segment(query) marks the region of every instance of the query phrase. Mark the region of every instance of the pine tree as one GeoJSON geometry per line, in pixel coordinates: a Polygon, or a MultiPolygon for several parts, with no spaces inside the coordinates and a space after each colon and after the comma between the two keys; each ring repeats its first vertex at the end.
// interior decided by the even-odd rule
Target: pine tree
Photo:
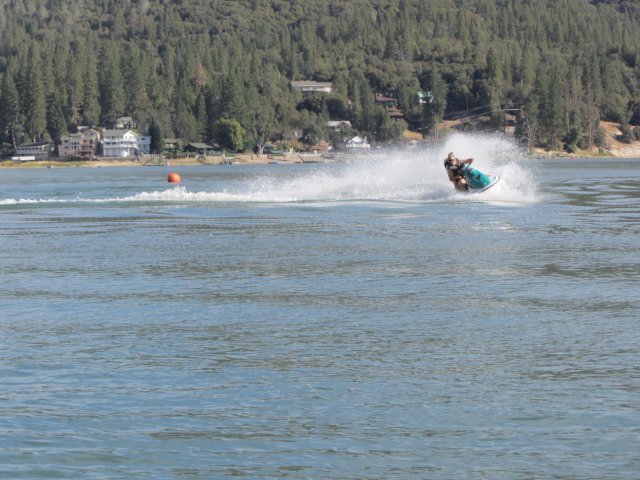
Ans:
{"type": "Polygon", "coordinates": [[[564,101],[563,97],[565,92],[564,81],[558,81],[558,79],[566,79],[566,72],[560,58],[553,58],[549,65],[543,65],[538,71],[536,82],[535,96],[537,100],[538,123],[540,136],[538,140],[547,148],[556,148],[558,137],[563,135],[563,113],[564,101]]]}
{"type": "Polygon", "coordinates": [[[98,76],[96,57],[92,49],[86,49],[84,61],[84,69],[82,91],[82,98],[80,107],[81,111],[81,120],[84,125],[89,126],[94,126],[98,125],[101,115],[99,99],[98,76]]]}
{"type": "Polygon", "coordinates": [[[245,101],[243,83],[237,69],[232,69],[225,77],[218,102],[218,109],[221,117],[234,118],[238,115],[242,115],[245,108],[244,101],[245,101]]]}
{"type": "Polygon", "coordinates": [[[356,80],[356,89],[358,93],[357,103],[354,102],[354,120],[357,128],[370,137],[375,130],[376,120],[376,107],[374,94],[366,78],[362,74],[356,80]]]}
{"type": "Polygon", "coordinates": [[[43,73],[41,67],[41,61],[39,48],[35,46],[29,50],[29,58],[26,70],[26,81],[27,91],[24,92],[25,98],[23,107],[25,118],[25,125],[27,133],[33,142],[43,138],[46,128],[46,110],[45,89],[43,79],[43,73]]]}
{"type": "Polygon", "coordinates": [[[212,122],[224,116],[238,120],[252,134],[257,111],[270,110],[257,116],[274,122],[263,130],[280,131],[308,124],[322,124],[324,116],[342,110],[340,102],[326,99],[317,114],[295,110],[297,100],[289,88],[289,80],[333,80],[336,97],[354,107],[347,113],[363,135],[377,134],[382,119],[372,99],[372,91],[394,92],[412,128],[435,131],[435,117],[417,104],[414,90],[432,90],[423,72],[436,68],[445,86],[444,113],[479,107],[494,107],[515,103],[527,109],[519,117],[541,144],[550,144],[579,128],[590,144],[594,142],[600,117],[616,121],[637,120],[638,85],[640,81],[640,11],[629,0],[545,1],[439,0],[425,3],[414,0],[361,0],[350,2],[262,0],[198,2],[188,0],[169,2],[150,0],[127,2],[86,0],[74,2],[19,0],[0,2],[0,72],[10,75],[19,95],[20,115],[31,112],[12,124],[17,137],[22,137],[22,124],[29,122],[29,135],[53,135],[52,121],[60,107],[67,123],[95,125],[125,113],[136,117],[144,128],[152,117],[169,133],[185,132],[188,141],[203,137],[200,91],[204,94],[208,126],[205,139],[212,135],[212,122]],[[40,75],[29,75],[32,48],[41,50],[40,75]],[[542,79],[539,70],[545,68],[553,84],[542,79]],[[46,129],[38,111],[46,105],[46,129]],[[255,108],[257,94],[263,104],[255,108]]]}
{"type": "Polygon", "coordinates": [[[102,115],[101,119],[103,123],[111,123],[118,117],[124,114],[124,87],[120,64],[120,57],[117,45],[113,41],[103,45],[101,52],[98,73],[98,80],[100,96],[100,104],[102,115]]]}
{"type": "Polygon", "coordinates": [[[59,143],[61,136],[67,132],[67,125],[63,107],[61,103],[61,98],[52,93],[48,95],[47,102],[46,127],[51,138],[56,145],[59,143]]]}
{"type": "Polygon", "coordinates": [[[504,96],[504,76],[501,62],[497,48],[493,46],[489,48],[487,56],[486,80],[488,97],[487,101],[491,108],[492,115],[491,116],[495,126],[503,124],[504,113],[502,112],[504,96]]]}
{"type": "Polygon", "coordinates": [[[5,137],[7,141],[11,144],[14,150],[21,139],[21,134],[22,128],[20,110],[20,98],[14,81],[10,71],[8,71],[3,75],[2,84],[0,90],[0,137],[5,137]]]}
{"type": "Polygon", "coordinates": [[[147,117],[147,113],[150,109],[149,100],[147,93],[147,84],[145,78],[145,62],[144,57],[136,44],[129,44],[127,48],[127,52],[123,60],[124,96],[124,111],[139,121],[143,121],[147,117]]]}
{"type": "Polygon", "coordinates": [[[161,128],[154,119],[150,125],[149,130],[149,134],[151,138],[150,147],[151,153],[157,154],[161,153],[164,149],[164,136],[161,128]]]}
{"type": "Polygon", "coordinates": [[[207,141],[208,121],[207,109],[206,104],[205,95],[201,90],[198,94],[194,107],[194,116],[196,125],[197,133],[199,137],[202,141],[207,141]]]}
{"type": "Polygon", "coordinates": [[[67,102],[65,109],[68,119],[68,123],[77,126],[80,121],[80,111],[82,103],[83,85],[83,79],[82,62],[77,58],[81,55],[73,54],[69,54],[66,58],[65,66],[66,74],[66,80],[63,84],[66,91],[67,102]]]}
{"type": "Polygon", "coordinates": [[[243,126],[251,141],[258,146],[259,154],[262,154],[264,147],[270,135],[275,132],[276,121],[274,111],[269,102],[261,101],[256,94],[249,99],[243,126]]]}

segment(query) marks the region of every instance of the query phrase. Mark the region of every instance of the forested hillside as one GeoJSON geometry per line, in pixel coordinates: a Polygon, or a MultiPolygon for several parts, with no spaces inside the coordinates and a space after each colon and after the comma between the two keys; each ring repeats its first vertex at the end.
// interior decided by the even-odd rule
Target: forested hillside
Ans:
{"type": "Polygon", "coordinates": [[[479,107],[487,108],[496,127],[503,124],[504,109],[512,109],[517,115],[516,134],[532,146],[597,145],[599,119],[620,122],[627,135],[634,136],[630,124],[640,124],[640,7],[632,0],[81,0],[0,0],[0,141],[5,154],[22,141],[57,138],[79,125],[106,125],[124,114],[137,119],[140,130],[157,129],[167,136],[210,142],[219,140],[221,119],[236,121],[244,130],[245,143],[263,142],[270,136],[296,128],[304,132],[308,142],[330,135],[324,128],[328,119],[350,120],[356,131],[378,142],[395,141],[405,126],[427,135],[443,117],[477,112],[479,107]],[[333,81],[333,93],[304,98],[291,89],[290,80],[333,81]],[[374,101],[374,91],[396,97],[405,120],[392,120],[385,109],[374,101]],[[421,103],[419,91],[429,93],[421,103]]]}

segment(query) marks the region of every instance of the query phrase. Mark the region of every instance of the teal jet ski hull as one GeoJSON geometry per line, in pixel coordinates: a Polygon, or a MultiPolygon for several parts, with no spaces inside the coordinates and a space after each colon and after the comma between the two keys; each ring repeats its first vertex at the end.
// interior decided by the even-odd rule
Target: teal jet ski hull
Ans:
{"type": "Polygon", "coordinates": [[[482,192],[492,187],[499,181],[500,176],[487,174],[479,170],[467,165],[464,170],[463,174],[469,186],[469,192],[482,192]]]}

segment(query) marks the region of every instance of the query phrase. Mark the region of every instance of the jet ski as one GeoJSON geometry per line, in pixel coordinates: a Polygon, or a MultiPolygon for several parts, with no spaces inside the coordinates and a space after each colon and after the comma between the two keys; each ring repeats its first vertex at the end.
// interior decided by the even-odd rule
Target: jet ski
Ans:
{"type": "Polygon", "coordinates": [[[468,193],[478,193],[486,191],[498,183],[500,179],[499,175],[487,174],[469,165],[465,165],[463,172],[464,177],[466,180],[469,187],[468,193]]]}

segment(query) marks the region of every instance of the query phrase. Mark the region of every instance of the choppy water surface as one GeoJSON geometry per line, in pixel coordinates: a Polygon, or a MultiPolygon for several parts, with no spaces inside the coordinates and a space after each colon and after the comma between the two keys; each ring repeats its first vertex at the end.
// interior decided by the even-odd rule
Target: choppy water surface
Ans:
{"type": "Polygon", "coordinates": [[[475,478],[637,479],[640,466],[640,371],[638,356],[640,296],[640,162],[616,160],[530,160],[472,145],[477,166],[502,175],[502,184],[479,197],[453,194],[441,166],[441,152],[394,155],[355,164],[183,167],[181,188],[168,186],[165,168],[0,170],[0,272],[0,478],[173,479],[217,478],[428,479],[475,478]]]}

